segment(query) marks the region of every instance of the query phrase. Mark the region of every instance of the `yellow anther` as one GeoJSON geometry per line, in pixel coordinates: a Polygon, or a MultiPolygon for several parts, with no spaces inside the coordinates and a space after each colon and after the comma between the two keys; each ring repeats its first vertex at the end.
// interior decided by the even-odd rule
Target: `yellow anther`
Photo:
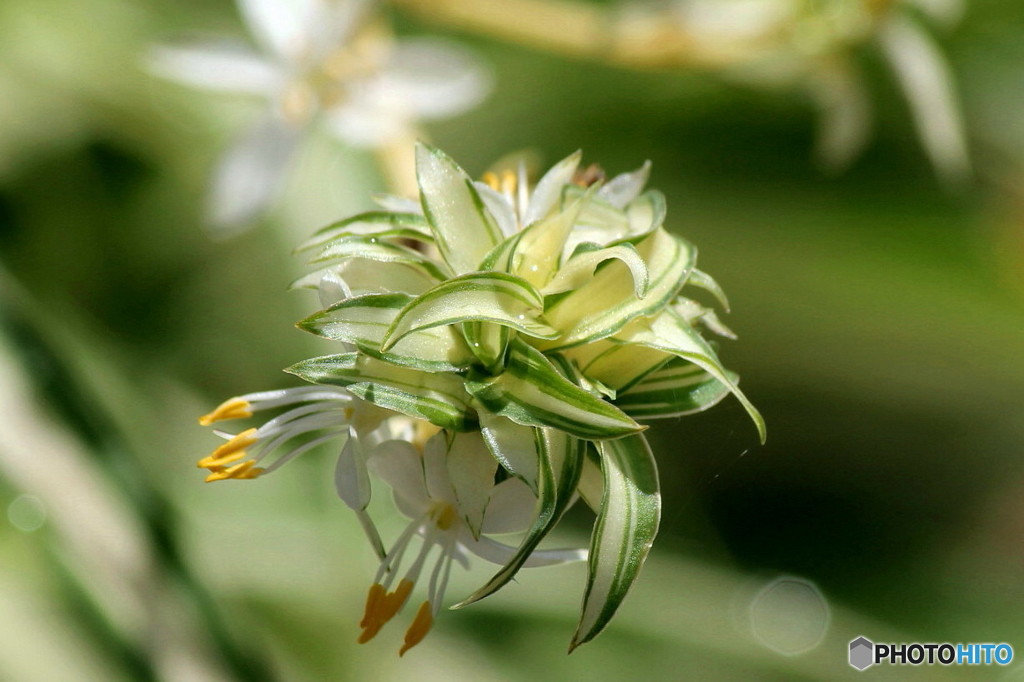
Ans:
{"type": "Polygon", "coordinates": [[[221,404],[208,414],[201,416],[198,420],[200,425],[204,426],[208,426],[217,421],[252,417],[251,406],[249,402],[237,397],[234,397],[221,404]]]}
{"type": "Polygon", "coordinates": [[[264,472],[264,469],[255,467],[256,460],[249,460],[227,468],[218,468],[212,471],[205,479],[206,482],[211,482],[233,478],[240,479],[251,479],[256,478],[264,472]]]}
{"type": "Polygon", "coordinates": [[[379,632],[381,628],[395,616],[405,603],[414,585],[413,581],[401,580],[397,589],[390,593],[386,593],[384,588],[378,583],[373,584],[368,593],[364,616],[359,625],[363,630],[358,639],[358,643],[365,643],[369,641],[379,632]]]}
{"type": "Polygon", "coordinates": [[[492,171],[487,171],[482,175],[481,180],[492,189],[498,192],[500,185],[498,176],[492,171]]]}
{"type": "Polygon", "coordinates": [[[501,191],[508,195],[512,195],[516,191],[517,185],[517,179],[515,173],[509,169],[502,172],[501,181],[501,191]]]}
{"type": "Polygon", "coordinates": [[[214,469],[221,467],[244,458],[248,447],[258,441],[256,435],[257,429],[251,428],[236,435],[216,449],[213,453],[197,462],[197,467],[214,469]]]}
{"type": "Polygon", "coordinates": [[[360,628],[367,628],[374,620],[375,615],[379,609],[379,605],[386,595],[386,591],[382,585],[378,583],[374,583],[370,588],[368,592],[364,614],[360,624],[360,628]]]}
{"type": "Polygon", "coordinates": [[[425,601],[421,605],[418,610],[413,622],[405,634],[404,643],[399,652],[400,656],[417,644],[424,638],[431,628],[433,620],[431,605],[429,601],[425,601]]]}
{"type": "Polygon", "coordinates": [[[387,595],[382,606],[382,624],[387,622],[395,616],[405,603],[414,586],[414,582],[404,579],[402,579],[397,589],[387,595]]]}

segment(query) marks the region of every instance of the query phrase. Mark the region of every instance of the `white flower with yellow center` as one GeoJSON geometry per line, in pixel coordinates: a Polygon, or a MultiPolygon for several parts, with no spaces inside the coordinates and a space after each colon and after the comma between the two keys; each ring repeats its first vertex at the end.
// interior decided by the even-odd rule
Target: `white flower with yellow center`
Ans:
{"type": "MultiPolygon", "coordinates": [[[[440,430],[421,449],[405,441],[388,441],[374,448],[369,467],[392,488],[396,507],[411,520],[382,561],[368,594],[359,643],[367,642],[402,609],[423,572],[431,560],[426,600],[421,603],[407,632],[400,655],[416,644],[427,634],[443,602],[453,560],[465,564],[465,554],[469,552],[494,563],[504,564],[515,555],[516,549],[486,536],[524,531],[532,523],[537,500],[526,484],[515,478],[507,478],[496,484],[497,463],[488,451],[479,433],[454,434],[440,430]],[[416,537],[422,541],[408,569],[400,573],[408,549],[416,537]]],[[[535,550],[523,566],[542,566],[586,559],[586,550],[535,550]]]]}
{"type": "Polygon", "coordinates": [[[394,40],[380,24],[369,20],[369,3],[364,0],[238,0],[239,9],[259,49],[222,42],[157,47],[151,53],[148,66],[157,74],[193,87],[260,97],[269,103],[268,112],[227,151],[215,172],[210,201],[211,222],[225,232],[241,229],[275,199],[289,170],[291,157],[302,137],[317,121],[344,142],[357,147],[379,147],[414,135],[416,121],[452,116],[477,105],[488,89],[488,75],[466,50],[437,39],[394,40]]]}

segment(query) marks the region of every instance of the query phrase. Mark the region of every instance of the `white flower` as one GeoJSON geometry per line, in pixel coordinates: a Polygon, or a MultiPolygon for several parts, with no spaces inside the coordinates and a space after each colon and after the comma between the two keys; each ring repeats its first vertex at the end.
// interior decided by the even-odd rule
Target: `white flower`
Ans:
{"type": "MultiPolygon", "coordinates": [[[[423,639],[429,630],[443,602],[453,559],[467,566],[465,553],[469,552],[502,566],[517,550],[486,536],[524,531],[534,519],[537,499],[522,480],[510,477],[495,485],[497,465],[479,432],[453,434],[440,430],[420,448],[405,441],[394,440],[381,443],[372,453],[370,468],[392,487],[396,507],[411,520],[382,561],[368,595],[359,643],[367,642],[402,609],[424,569],[433,550],[437,548],[430,574],[426,600],[422,602],[406,634],[400,655],[423,639]],[[394,590],[389,592],[398,575],[409,546],[417,536],[422,540],[419,550],[394,590]]],[[[535,550],[523,566],[541,566],[586,559],[586,550],[535,550]]]]}
{"type": "Polygon", "coordinates": [[[329,386],[310,386],[255,393],[229,399],[198,420],[201,425],[208,426],[218,421],[250,418],[257,412],[285,407],[290,408],[256,428],[249,428],[235,434],[217,431],[227,441],[198,462],[197,466],[208,470],[207,482],[235,479],[252,479],[271,472],[320,445],[340,438],[344,443],[336,466],[335,480],[339,496],[356,514],[377,554],[384,557],[383,546],[376,528],[365,511],[370,499],[370,487],[366,467],[366,450],[379,443],[396,438],[412,438],[416,434],[412,420],[359,399],[343,389],[329,386]],[[274,453],[280,453],[274,462],[266,466],[257,466],[274,453]]]}
{"type": "Polygon", "coordinates": [[[395,40],[377,23],[370,22],[365,0],[238,0],[240,11],[260,50],[217,41],[178,47],[160,46],[151,51],[149,66],[157,74],[197,88],[258,96],[268,101],[268,111],[226,152],[214,175],[209,211],[212,223],[224,233],[241,230],[279,195],[297,144],[314,123],[322,121],[326,130],[351,146],[377,147],[411,135],[416,121],[452,116],[476,105],[488,89],[487,73],[466,51],[446,42],[431,39],[395,40]]]}

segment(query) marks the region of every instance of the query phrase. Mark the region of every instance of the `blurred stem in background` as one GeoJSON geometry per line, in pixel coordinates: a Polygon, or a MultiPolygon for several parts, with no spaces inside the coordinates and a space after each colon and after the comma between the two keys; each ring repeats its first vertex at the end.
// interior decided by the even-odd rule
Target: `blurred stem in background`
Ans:
{"type": "Polygon", "coordinates": [[[610,8],[575,0],[391,0],[394,4],[438,25],[476,32],[553,53],[639,70],[668,69],[705,71],[723,79],[766,90],[789,90],[801,95],[819,111],[816,158],[825,171],[845,170],[865,148],[871,136],[874,113],[860,52],[877,48],[906,99],[920,143],[940,179],[950,187],[960,187],[969,179],[971,170],[958,95],[950,69],[926,25],[952,26],[961,14],[959,1],[936,4],[914,0],[865,0],[809,3],[774,0],[754,3],[723,0],[679,0],[664,3],[624,2],[610,8]]]}
{"type": "Polygon", "coordinates": [[[133,679],[233,679],[257,682],[272,679],[261,657],[234,642],[214,599],[186,562],[174,536],[175,511],[160,489],[150,484],[118,428],[79,376],[61,339],[71,338],[65,321],[61,337],[56,326],[4,270],[0,269],[0,377],[0,409],[9,423],[0,433],[0,465],[12,484],[39,497],[49,510],[57,530],[46,552],[79,617],[97,644],[131,672],[133,679]]]}

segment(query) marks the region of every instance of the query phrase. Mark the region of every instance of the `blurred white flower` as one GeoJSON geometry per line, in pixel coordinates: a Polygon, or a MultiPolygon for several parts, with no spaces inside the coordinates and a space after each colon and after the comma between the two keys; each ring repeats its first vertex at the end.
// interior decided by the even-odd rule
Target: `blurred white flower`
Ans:
{"type": "Polygon", "coordinates": [[[380,147],[414,135],[416,121],[453,116],[478,104],[489,88],[488,72],[465,50],[444,40],[426,38],[395,40],[381,24],[373,20],[367,0],[238,0],[239,9],[259,49],[223,41],[156,47],[149,54],[148,67],[158,75],[196,88],[256,96],[267,100],[268,110],[224,155],[214,173],[208,214],[215,230],[222,235],[241,231],[273,202],[281,191],[297,145],[316,123],[342,141],[356,147],[380,147]]]}
{"type": "Polygon", "coordinates": [[[710,68],[730,78],[759,87],[804,89],[821,112],[817,156],[827,168],[844,168],[867,144],[872,125],[872,102],[855,53],[864,46],[875,44],[887,60],[909,104],[920,139],[938,173],[946,180],[958,181],[969,172],[969,161],[955,87],[945,59],[924,26],[925,19],[944,27],[956,22],[961,12],[961,0],[822,0],[814,3],[801,0],[676,0],[669,12],[629,4],[620,24],[616,50],[618,60],[641,65],[683,65],[710,68]]]}

